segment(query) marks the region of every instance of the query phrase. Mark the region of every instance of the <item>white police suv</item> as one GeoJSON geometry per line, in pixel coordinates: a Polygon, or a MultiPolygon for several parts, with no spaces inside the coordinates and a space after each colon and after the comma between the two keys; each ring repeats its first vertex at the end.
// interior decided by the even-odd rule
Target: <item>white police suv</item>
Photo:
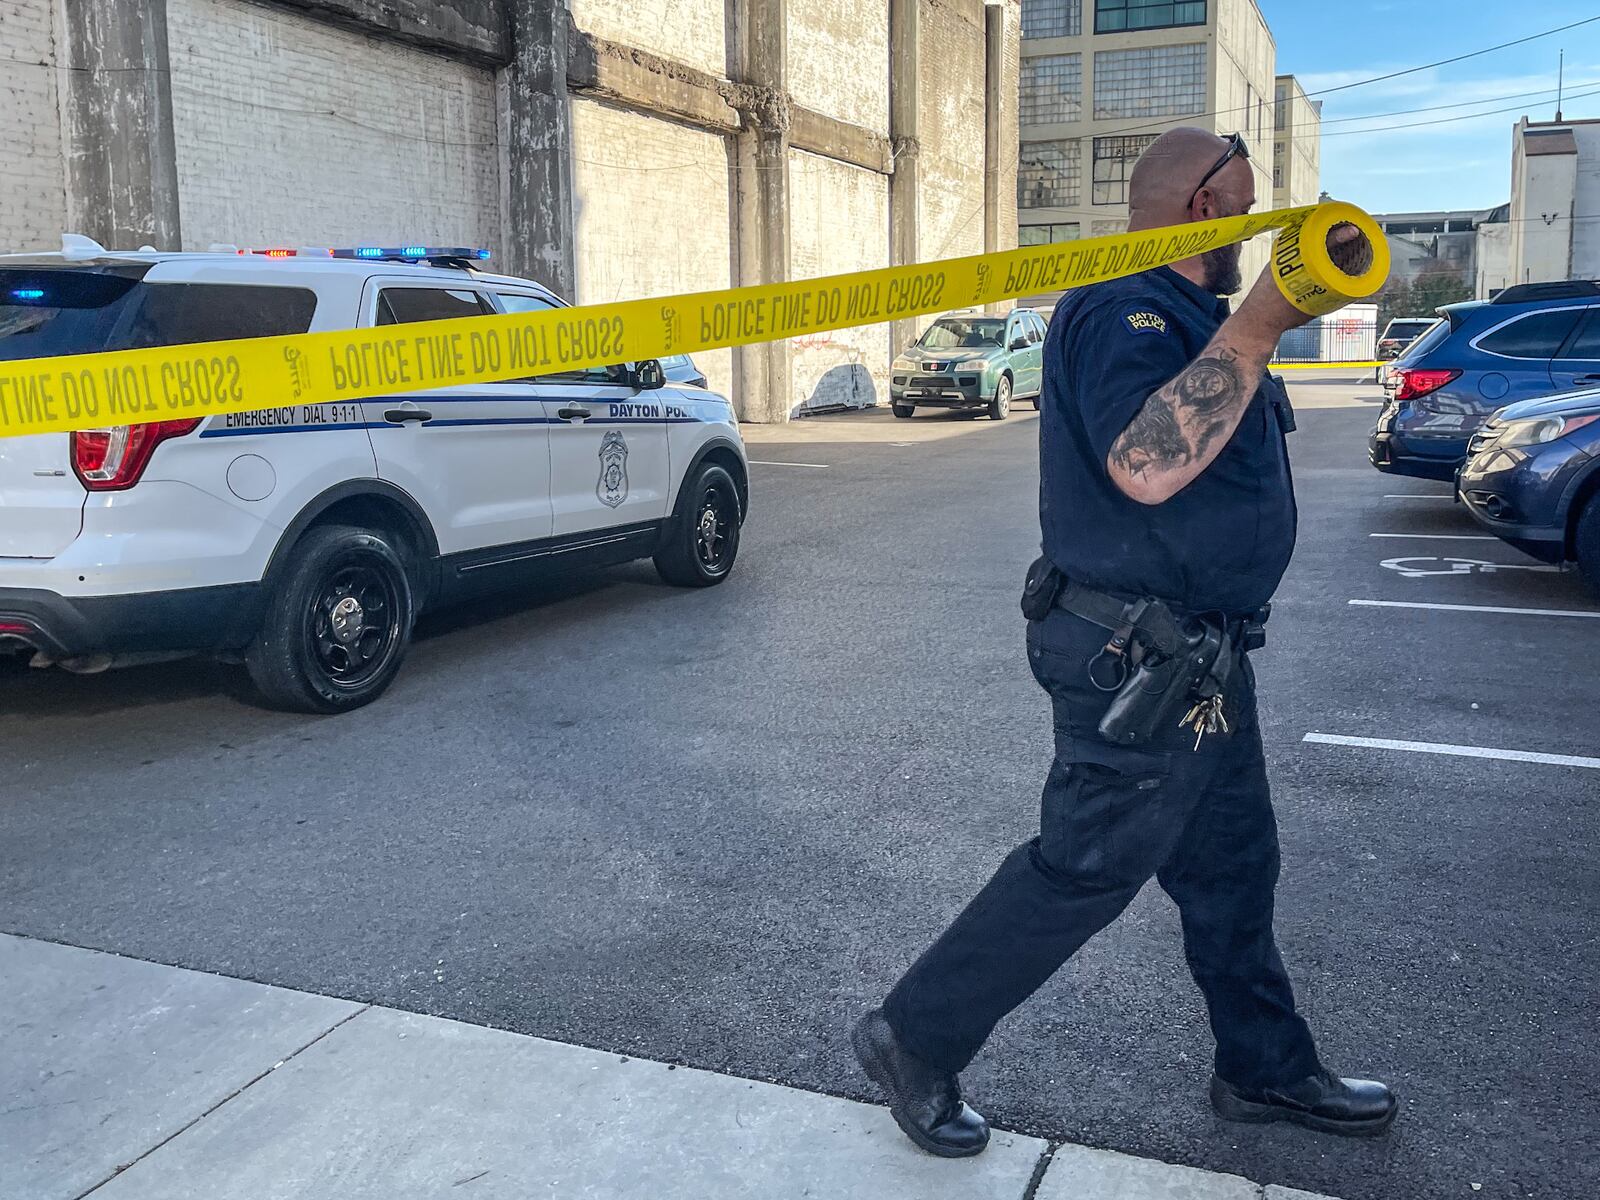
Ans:
{"type": "MultiPolygon", "coordinates": [[[[516,381],[65,434],[0,438],[0,650],[79,672],[200,652],[243,663],[263,699],[277,707],[334,714],[372,701],[393,681],[419,611],[481,592],[514,587],[538,571],[650,558],[670,584],[705,587],[725,580],[734,564],[749,494],[745,454],[730,402],[704,389],[667,385],[660,363],[650,361],[516,381]]],[[[113,252],[69,234],[60,253],[0,256],[0,360],[416,322],[555,307],[562,302],[537,283],[483,272],[484,250],[428,247],[250,250],[214,246],[212,253],[113,252]]],[[[208,382],[165,370],[158,387],[179,392],[208,382]]]]}

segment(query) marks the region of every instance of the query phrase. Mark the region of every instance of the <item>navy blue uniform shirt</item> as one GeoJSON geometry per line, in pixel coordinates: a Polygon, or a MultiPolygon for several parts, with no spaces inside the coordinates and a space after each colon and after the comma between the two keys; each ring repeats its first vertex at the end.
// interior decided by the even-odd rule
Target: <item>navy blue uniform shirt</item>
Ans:
{"type": "Polygon", "coordinates": [[[1230,313],[1228,304],[1171,269],[1165,267],[1073,291],[1056,306],[1045,343],[1041,422],[1041,520],[1044,554],[1069,578],[1106,591],[1155,597],[1192,612],[1248,613],[1269,601],[1293,554],[1297,516],[1280,412],[1290,411],[1281,382],[1266,375],[1227,445],[1199,477],[1165,503],[1147,507],[1125,496],[1111,479],[1106,464],[1110,448],[1149,397],[1193,363],[1230,313]]]}

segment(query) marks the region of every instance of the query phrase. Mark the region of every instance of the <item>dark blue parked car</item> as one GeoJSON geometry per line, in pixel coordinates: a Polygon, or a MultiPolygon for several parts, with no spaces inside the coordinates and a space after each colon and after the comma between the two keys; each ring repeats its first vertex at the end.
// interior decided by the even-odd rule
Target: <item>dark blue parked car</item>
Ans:
{"type": "Polygon", "coordinates": [[[1589,280],[1561,283],[1521,285],[1507,289],[1493,300],[1450,305],[1439,310],[1444,319],[1416,341],[1387,370],[1390,395],[1381,412],[1369,446],[1371,463],[1383,472],[1450,481],[1467,456],[1469,439],[1496,410],[1515,403],[1600,383],[1600,284],[1589,280]]]}
{"type": "Polygon", "coordinates": [[[1576,561],[1588,583],[1600,590],[1600,390],[1590,390],[1514,404],[1498,412],[1472,439],[1469,457],[1457,480],[1458,492],[1475,518],[1490,530],[1525,552],[1549,562],[1576,561]]]}

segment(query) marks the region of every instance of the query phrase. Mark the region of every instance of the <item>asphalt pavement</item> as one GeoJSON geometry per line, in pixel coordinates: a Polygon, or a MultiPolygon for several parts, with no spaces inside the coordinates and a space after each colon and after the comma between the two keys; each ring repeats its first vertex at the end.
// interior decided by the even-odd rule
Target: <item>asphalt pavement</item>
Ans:
{"type": "MultiPolygon", "coordinates": [[[[0,930],[856,1098],[874,1095],[848,1053],[845,1032],[1031,829],[1049,752],[1048,709],[1026,670],[1016,595],[1036,542],[1036,419],[1025,411],[1000,424],[934,415],[898,423],[882,413],[820,419],[751,443],[755,467],[753,510],[734,578],[706,593],[670,590],[641,564],[432,617],[392,693],[376,706],[335,720],[268,714],[237,699],[222,668],[179,663],[88,678],[7,670],[0,679],[0,930]]],[[[1595,896],[1600,771],[1583,766],[1347,744],[1350,738],[1582,757],[1600,745],[1600,709],[1593,701],[1600,604],[1581,584],[1478,534],[1441,485],[1381,476],[1364,462],[1374,389],[1337,380],[1295,383],[1302,539],[1256,667],[1284,847],[1279,939],[1329,1065],[1393,1082],[1406,1106],[1391,1135],[1369,1143],[1217,1123],[1203,1100],[1211,1049],[1200,998],[1186,975],[1174,910],[1153,887],[1001,1029],[964,1080],[976,1105],[1004,1127],[1360,1200],[1600,1195],[1595,896]]]]}

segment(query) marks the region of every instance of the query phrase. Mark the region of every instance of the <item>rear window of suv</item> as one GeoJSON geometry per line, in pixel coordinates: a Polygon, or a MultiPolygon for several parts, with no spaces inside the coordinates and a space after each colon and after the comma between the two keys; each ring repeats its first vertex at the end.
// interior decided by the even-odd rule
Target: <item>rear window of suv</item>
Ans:
{"type": "Polygon", "coordinates": [[[1407,346],[1401,355],[1399,362],[1414,361],[1427,354],[1446,340],[1450,333],[1450,324],[1448,320],[1438,318],[1425,331],[1407,346]]]}
{"type": "Polygon", "coordinates": [[[0,269],[0,361],[302,333],[309,329],[316,306],[316,294],[308,289],[273,286],[196,283],[143,283],[142,274],[82,271],[0,269]]]}
{"type": "Polygon", "coordinates": [[[1553,359],[1572,331],[1584,310],[1577,308],[1566,308],[1534,313],[1517,319],[1479,338],[1475,344],[1478,349],[1505,357],[1540,360],[1553,359]]]}

